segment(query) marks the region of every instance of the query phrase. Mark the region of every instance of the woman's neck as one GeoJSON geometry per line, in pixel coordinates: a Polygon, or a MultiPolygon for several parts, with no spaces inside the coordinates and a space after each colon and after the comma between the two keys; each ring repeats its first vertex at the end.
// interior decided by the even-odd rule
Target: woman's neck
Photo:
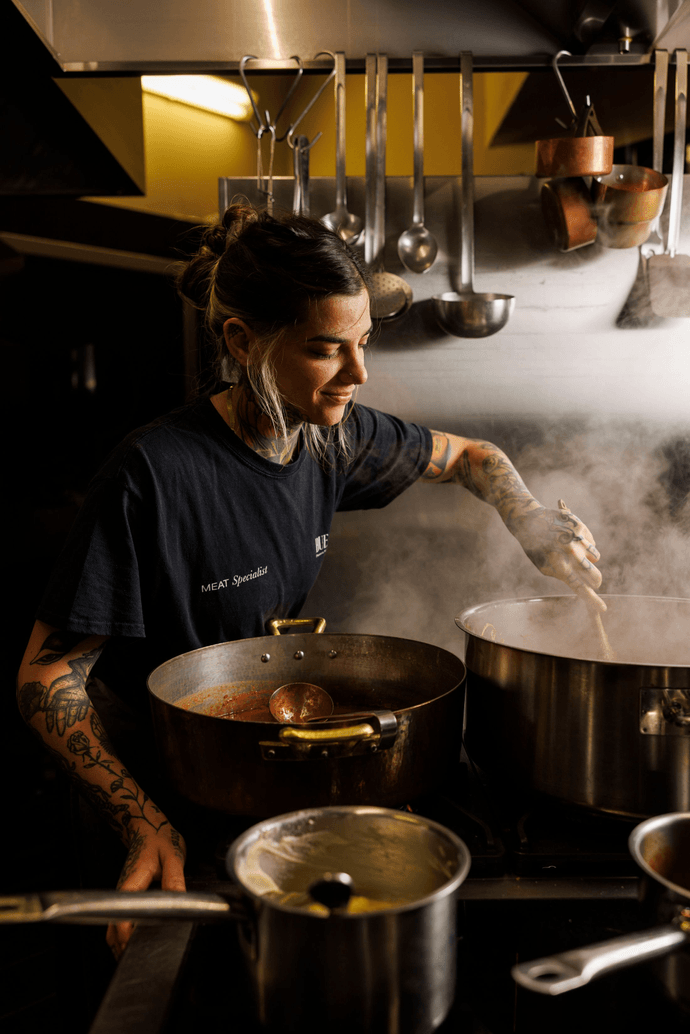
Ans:
{"type": "Polygon", "coordinates": [[[271,422],[258,406],[251,390],[245,385],[235,385],[211,399],[215,408],[231,429],[256,453],[269,461],[283,465],[289,463],[294,455],[303,421],[296,414],[292,418],[288,415],[288,439],[276,436],[271,422]]]}

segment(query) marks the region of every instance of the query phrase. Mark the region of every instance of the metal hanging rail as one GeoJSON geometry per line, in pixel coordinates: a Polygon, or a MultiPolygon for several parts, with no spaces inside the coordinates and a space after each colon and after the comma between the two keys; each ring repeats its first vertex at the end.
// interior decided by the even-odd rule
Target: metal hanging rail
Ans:
{"type": "MultiPolygon", "coordinates": [[[[113,75],[170,74],[200,74],[209,73],[225,75],[240,74],[240,61],[214,62],[107,62],[67,63],[62,67],[65,74],[113,75]]],[[[573,55],[561,61],[561,67],[570,69],[614,67],[625,69],[645,68],[654,65],[654,52],[620,54],[602,52],[582,55],[573,55]]],[[[551,71],[553,54],[544,52],[524,57],[475,55],[474,68],[476,72],[551,71]]],[[[265,73],[295,75],[294,58],[276,59],[257,58],[244,70],[248,76],[265,73]]],[[[459,56],[435,57],[425,55],[425,73],[459,73],[460,67],[459,56]]],[[[304,74],[323,74],[332,71],[332,59],[326,57],[303,61],[302,66],[304,74]]],[[[402,58],[389,57],[389,74],[412,74],[412,55],[402,58]]],[[[365,57],[359,58],[346,58],[346,71],[351,74],[365,74],[365,57]]]]}

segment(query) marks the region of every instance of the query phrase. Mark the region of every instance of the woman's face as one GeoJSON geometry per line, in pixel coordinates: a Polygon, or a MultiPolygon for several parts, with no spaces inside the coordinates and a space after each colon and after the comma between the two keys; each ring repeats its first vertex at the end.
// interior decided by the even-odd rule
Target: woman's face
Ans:
{"type": "Polygon", "coordinates": [[[333,426],[341,420],[356,387],[366,382],[367,374],[364,363],[364,351],[371,333],[370,302],[368,293],[364,288],[357,296],[339,295],[312,301],[308,319],[285,332],[277,348],[274,361],[277,386],[284,401],[306,421],[321,426],[333,426]]]}

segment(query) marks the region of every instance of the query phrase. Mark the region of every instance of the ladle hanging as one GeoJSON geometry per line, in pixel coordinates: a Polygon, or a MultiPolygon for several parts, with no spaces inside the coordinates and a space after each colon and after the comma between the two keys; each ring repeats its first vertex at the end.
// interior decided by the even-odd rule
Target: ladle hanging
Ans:
{"type": "Polygon", "coordinates": [[[336,154],[336,208],[322,217],[321,222],[328,228],[339,235],[342,239],[353,245],[359,240],[363,227],[363,220],[347,210],[346,177],[346,138],[345,111],[346,65],[344,51],[335,53],[336,154]]]}
{"type": "Polygon", "coordinates": [[[437,319],[443,330],[456,337],[479,338],[489,336],[501,330],[507,322],[514,308],[515,300],[513,296],[493,293],[476,293],[473,288],[474,266],[474,233],[473,214],[474,204],[473,139],[473,62],[471,52],[461,52],[461,79],[460,83],[462,146],[462,212],[460,292],[447,292],[433,297],[437,319]]]}
{"type": "Polygon", "coordinates": [[[365,259],[371,270],[371,314],[373,319],[387,321],[397,318],[409,310],[413,297],[411,288],[402,278],[385,270],[383,262],[383,255],[385,244],[385,164],[387,101],[387,54],[367,54],[366,59],[366,187],[365,210],[365,259]]]}
{"type": "Polygon", "coordinates": [[[424,168],[423,163],[424,85],[424,53],[416,50],[413,54],[413,98],[414,120],[414,170],[413,221],[411,226],[402,233],[398,241],[398,254],[403,265],[412,273],[423,274],[429,270],[437,257],[438,247],[435,237],[424,224],[424,168]]]}

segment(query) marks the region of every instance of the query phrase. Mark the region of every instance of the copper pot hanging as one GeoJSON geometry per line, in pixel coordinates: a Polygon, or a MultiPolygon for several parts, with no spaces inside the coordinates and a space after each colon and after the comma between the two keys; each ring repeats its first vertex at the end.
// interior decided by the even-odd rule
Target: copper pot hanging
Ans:
{"type": "Polygon", "coordinates": [[[578,114],[566,88],[558,67],[558,58],[563,55],[570,56],[568,51],[559,51],[553,59],[552,64],[572,116],[570,126],[559,123],[569,130],[569,135],[536,141],[536,177],[554,177],[597,176],[610,174],[613,163],[614,137],[603,134],[589,97],[578,114]]]}

